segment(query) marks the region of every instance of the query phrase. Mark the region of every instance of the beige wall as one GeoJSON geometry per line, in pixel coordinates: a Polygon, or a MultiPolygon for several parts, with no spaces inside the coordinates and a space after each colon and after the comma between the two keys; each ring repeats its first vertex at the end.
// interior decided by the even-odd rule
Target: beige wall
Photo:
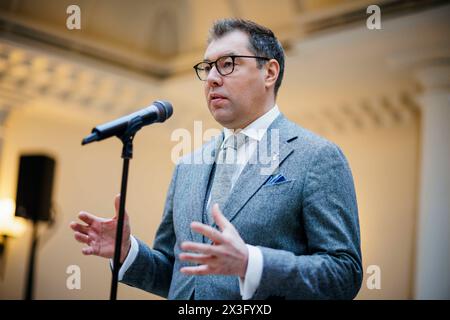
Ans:
{"type": "MultiPolygon", "coordinates": [[[[44,233],[44,237],[49,239],[41,245],[38,258],[36,281],[36,299],[105,299],[109,298],[110,274],[109,267],[105,260],[95,257],[86,257],[81,254],[81,245],[74,240],[68,225],[82,209],[107,217],[113,214],[113,196],[119,192],[121,175],[120,142],[111,139],[100,144],[81,147],[80,140],[91,130],[90,126],[75,123],[69,119],[49,115],[34,109],[12,114],[8,124],[2,162],[2,196],[9,196],[15,199],[15,188],[17,176],[17,161],[20,153],[37,151],[49,153],[55,157],[57,162],[55,182],[54,199],[57,210],[56,224],[53,230],[44,233]],[[71,264],[80,265],[82,274],[82,289],[70,291],[66,289],[66,268],[71,264]]],[[[170,134],[160,127],[155,126],[142,132],[135,142],[135,154],[129,174],[128,203],[133,232],[146,242],[151,242],[162,213],[165,194],[173,165],[170,159],[170,134]],[[154,141],[156,136],[160,141],[154,141]]],[[[30,236],[28,232],[24,237],[12,241],[8,253],[7,269],[4,280],[0,282],[0,298],[21,298],[25,273],[25,267],[30,236]]],[[[149,298],[149,296],[139,291],[122,287],[119,293],[119,298],[149,298]]]]}
{"type": "Polygon", "coordinates": [[[361,231],[363,262],[365,273],[364,282],[358,298],[367,299],[412,299],[412,293],[413,267],[417,197],[419,141],[418,120],[405,125],[397,127],[383,128],[366,132],[355,132],[330,138],[342,147],[350,163],[354,177],[357,195],[361,231]],[[367,271],[368,265],[378,265],[381,269],[381,290],[369,290],[366,285],[368,275],[367,271]]]}

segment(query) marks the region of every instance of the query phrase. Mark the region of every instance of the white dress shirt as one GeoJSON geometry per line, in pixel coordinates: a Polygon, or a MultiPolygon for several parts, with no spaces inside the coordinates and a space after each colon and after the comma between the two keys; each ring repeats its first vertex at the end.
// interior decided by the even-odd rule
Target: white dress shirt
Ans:
{"type": "MultiPolygon", "coordinates": [[[[255,151],[258,144],[271,124],[277,117],[280,113],[278,106],[274,105],[270,110],[240,131],[248,137],[247,142],[240,147],[237,151],[237,162],[239,165],[238,169],[234,172],[232,180],[232,188],[245,166],[255,151]]],[[[260,283],[263,267],[263,258],[261,250],[254,246],[246,244],[249,252],[247,269],[244,280],[239,277],[240,294],[244,300],[249,299],[253,296],[260,283]]],[[[138,244],[135,238],[131,235],[131,247],[127,256],[119,271],[119,281],[123,279],[123,275],[129,267],[134,261],[138,253],[138,244]]],[[[224,143],[228,137],[232,135],[234,131],[224,127],[224,143]]],[[[211,194],[208,199],[207,207],[209,205],[211,194]]]]}

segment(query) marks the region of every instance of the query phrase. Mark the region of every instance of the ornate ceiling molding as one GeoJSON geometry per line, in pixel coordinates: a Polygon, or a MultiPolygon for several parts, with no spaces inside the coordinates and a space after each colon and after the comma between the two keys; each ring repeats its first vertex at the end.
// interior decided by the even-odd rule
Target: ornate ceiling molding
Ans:
{"type": "Polygon", "coordinates": [[[354,133],[406,125],[418,119],[420,112],[420,108],[416,101],[417,92],[419,91],[409,88],[392,92],[380,93],[375,96],[363,98],[357,101],[342,103],[337,107],[321,107],[313,108],[315,111],[301,112],[297,113],[296,117],[303,126],[313,131],[325,136],[340,134],[354,133]]]}
{"type": "Polygon", "coordinates": [[[155,92],[160,85],[148,79],[138,79],[129,75],[124,75],[103,69],[99,66],[95,67],[88,63],[61,58],[37,51],[33,49],[2,41],[0,41],[0,108],[20,108],[40,98],[46,98],[57,99],[62,105],[71,106],[83,110],[89,114],[95,114],[106,118],[136,110],[138,106],[144,106],[155,99],[155,92]]]}
{"type": "MultiPolygon", "coordinates": [[[[327,36],[320,44],[314,36],[309,50],[301,51],[295,56],[295,45],[290,53],[294,60],[290,65],[292,78],[286,77],[289,93],[286,102],[304,100],[306,91],[310,92],[306,99],[313,95],[315,99],[307,109],[295,115],[305,126],[321,133],[346,132],[405,124],[417,117],[418,113],[413,97],[416,93],[416,88],[404,89],[396,84],[410,77],[403,52],[421,55],[430,44],[422,38],[413,41],[414,45],[404,44],[399,30],[409,28],[391,21],[393,32],[386,40],[388,29],[384,30],[385,38],[375,32],[369,47],[365,30],[354,30],[343,36],[338,32],[332,42],[327,36]],[[347,96],[357,100],[345,102],[332,106],[335,97],[347,96]],[[395,73],[405,75],[385,85],[386,80],[390,80],[395,73]],[[377,95],[361,89],[379,88],[377,95]],[[398,88],[388,92],[382,91],[393,84],[398,88]],[[320,91],[328,92],[327,97],[320,97],[320,91]],[[334,52],[332,59],[328,59],[327,52],[334,52]],[[306,88],[297,96],[299,86],[306,88]],[[314,106],[323,102],[326,107],[314,106]],[[315,70],[319,65],[323,70],[315,70]],[[396,69],[392,72],[388,67],[396,69]],[[355,47],[358,53],[354,55],[355,47]]],[[[91,58],[81,50],[78,42],[67,42],[68,48],[57,48],[42,43],[38,38],[36,42],[17,37],[15,33],[8,33],[0,39],[0,109],[9,110],[26,106],[30,101],[49,98],[54,99],[67,109],[72,108],[84,113],[88,119],[94,116],[107,120],[136,110],[163,96],[171,96],[175,106],[183,109],[183,119],[173,119],[168,127],[172,128],[180,124],[184,125],[192,119],[201,119],[207,112],[198,111],[199,97],[191,92],[198,85],[182,75],[162,81],[148,76],[137,75],[128,68],[117,68],[108,60],[111,56],[132,63],[136,62],[134,50],[120,51],[118,55],[101,45],[90,42],[104,62],[91,58]],[[180,84],[176,84],[177,77],[181,79],[180,84]]],[[[150,38],[159,45],[147,50],[155,50],[152,61],[142,57],[149,69],[154,61],[178,71],[188,65],[191,72],[194,51],[184,42],[187,30],[180,30],[180,24],[170,24],[164,32],[155,31],[150,38]],[[173,41],[164,43],[166,34],[173,28],[178,32],[173,41]],[[160,63],[165,56],[170,64],[160,63]]],[[[180,19],[180,10],[160,0],[154,8],[160,19],[154,21],[160,26],[163,20],[180,19]]],[[[245,14],[250,9],[232,0],[231,5],[236,14],[245,14]]],[[[433,15],[426,18],[426,30],[435,30],[435,19],[433,15]]],[[[446,56],[448,51],[445,47],[439,47],[438,56],[446,56]]],[[[9,17],[9,21],[22,26],[27,24],[9,17]]],[[[442,2],[436,1],[424,1],[430,6],[442,2]]],[[[420,21],[424,15],[418,13],[414,21],[420,21]]],[[[361,12],[361,5],[368,1],[356,1],[361,12]]],[[[411,21],[409,17],[401,20],[411,21]]],[[[304,10],[299,8],[296,14],[304,10]]],[[[7,29],[4,23],[2,31],[7,29]]]]}

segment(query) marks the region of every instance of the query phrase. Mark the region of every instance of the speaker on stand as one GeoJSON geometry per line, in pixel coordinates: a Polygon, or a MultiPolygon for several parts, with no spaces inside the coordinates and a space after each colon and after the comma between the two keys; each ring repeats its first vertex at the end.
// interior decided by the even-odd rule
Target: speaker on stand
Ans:
{"type": "Polygon", "coordinates": [[[36,260],[36,253],[39,241],[38,228],[40,222],[45,222],[50,223],[52,220],[51,209],[55,161],[52,157],[40,155],[22,155],[20,158],[17,190],[16,197],[16,210],[15,215],[28,219],[32,222],[32,229],[31,246],[28,263],[28,268],[24,299],[27,300],[32,300],[34,291],[34,276],[36,260]]]}

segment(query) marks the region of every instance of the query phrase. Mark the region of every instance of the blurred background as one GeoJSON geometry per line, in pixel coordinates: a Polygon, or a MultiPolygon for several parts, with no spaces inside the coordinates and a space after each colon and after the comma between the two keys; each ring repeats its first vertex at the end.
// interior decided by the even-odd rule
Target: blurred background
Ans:
{"type": "MultiPolygon", "coordinates": [[[[26,183],[25,160],[37,155],[43,162],[36,167],[39,173],[54,172],[44,176],[46,193],[51,195],[51,207],[34,229],[37,240],[34,280],[34,299],[109,299],[111,275],[108,260],[83,256],[69,226],[81,209],[106,217],[114,215],[113,198],[119,192],[122,166],[120,141],[112,139],[82,147],[80,141],[97,125],[139,109],[158,99],[168,100],[174,105],[174,114],[166,123],[153,125],[140,132],[135,141],[129,176],[127,204],[133,234],[150,245],[160,222],[166,193],[173,169],[172,150],[180,142],[171,137],[175,129],[183,128],[194,134],[194,121],[201,121],[202,129],[219,128],[208,112],[203,95],[203,86],[191,67],[203,58],[208,30],[214,20],[226,17],[240,17],[253,20],[272,29],[283,43],[287,56],[285,76],[277,101],[282,112],[293,121],[337,143],[347,156],[354,176],[358,201],[365,280],[356,299],[450,299],[450,247],[449,242],[450,190],[450,3],[446,1],[280,0],[134,0],[130,1],[108,0],[1,0],[0,6],[0,299],[23,299],[26,290],[33,229],[31,220],[18,217],[20,210],[15,211],[19,185],[40,195],[43,189],[35,183],[26,183]],[[79,267],[80,287],[70,289],[69,283],[74,269],[79,267]],[[374,3],[380,10],[377,30],[374,11],[366,12],[374,3]],[[79,7],[79,30],[75,16],[77,9],[67,9],[71,4],[79,7]]],[[[161,299],[156,296],[121,284],[118,299],[161,299]]],[[[203,137],[197,134],[191,148],[200,147],[203,137]]]]}

